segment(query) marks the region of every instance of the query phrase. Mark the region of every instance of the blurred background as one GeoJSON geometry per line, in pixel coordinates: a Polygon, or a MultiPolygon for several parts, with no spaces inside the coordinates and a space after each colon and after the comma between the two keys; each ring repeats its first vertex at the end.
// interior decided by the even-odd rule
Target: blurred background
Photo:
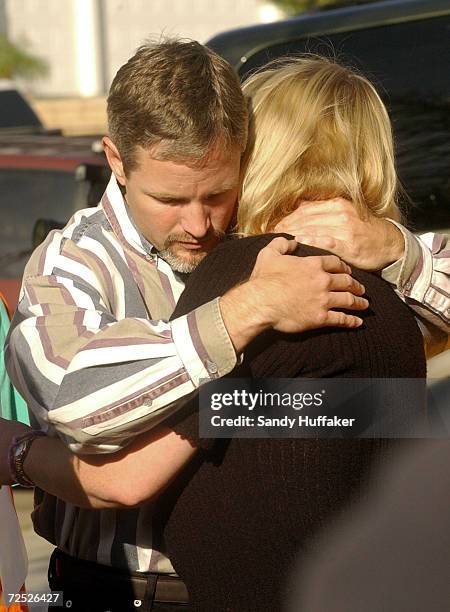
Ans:
{"type": "Polygon", "coordinates": [[[338,6],[361,4],[361,0],[93,0],[0,0],[0,80],[13,78],[27,95],[39,117],[47,128],[59,128],[69,135],[101,133],[105,131],[105,96],[116,71],[145,39],[163,34],[192,38],[204,43],[218,32],[247,25],[272,22],[301,12],[338,6]]]}
{"type": "Polygon", "coordinates": [[[285,16],[288,7],[258,0],[0,0],[0,36],[16,47],[10,50],[10,67],[0,60],[0,78],[14,78],[28,97],[46,127],[63,129],[65,134],[97,134],[106,130],[105,96],[116,71],[145,39],[163,34],[192,38],[204,42],[219,31],[242,26],[276,20],[285,16]]]}

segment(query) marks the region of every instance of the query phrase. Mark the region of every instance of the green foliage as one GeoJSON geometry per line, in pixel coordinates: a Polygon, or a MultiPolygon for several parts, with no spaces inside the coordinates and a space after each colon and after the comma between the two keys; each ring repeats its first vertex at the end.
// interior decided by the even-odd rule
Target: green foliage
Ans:
{"type": "Polygon", "coordinates": [[[30,79],[47,75],[50,70],[46,61],[31,54],[23,48],[11,42],[5,36],[0,36],[0,78],[7,79],[11,79],[15,77],[20,77],[30,79]]]}
{"type": "Polygon", "coordinates": [[[324,9],[342,6],[350,6],[355,5],[368,4],[380,1],[381,0],[270,0],[276,5],[286,12],[289,15],[295,15],[307,11],[317,9],[324,9]]]}

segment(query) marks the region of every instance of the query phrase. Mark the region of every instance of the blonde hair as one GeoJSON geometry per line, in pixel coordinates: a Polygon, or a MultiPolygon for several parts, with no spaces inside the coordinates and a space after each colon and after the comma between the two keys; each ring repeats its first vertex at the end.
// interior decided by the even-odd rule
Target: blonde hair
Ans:
{"type": "Polygon", "coordinates": [[[391,124],[385,107],[373,86],[366,78],[331,60],[316,56],[302,56],[272,63],[263,70],[250,77],[243,86],[244,94],[249,98],[253,113],[250,125],[249,138],[243,160],[244,178],[237,220],[239,232],[245,235],[262,233],[272,230],[278,221],[295,209],[301,200],[315,200],[344,197],[352,201],[362,214],[367,210],[380,217],[400,218],[397,197],[398,184],[395,168],[391,124]]]}

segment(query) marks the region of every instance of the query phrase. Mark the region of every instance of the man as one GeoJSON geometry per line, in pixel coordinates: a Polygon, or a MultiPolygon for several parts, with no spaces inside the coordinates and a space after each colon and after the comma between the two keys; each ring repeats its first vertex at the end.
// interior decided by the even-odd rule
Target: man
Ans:
{"type": "MultiPolygon", "coordinates": [[[[112,85],[108,102],[110,136],[103,141],[113,177],[98,208],[79,212],[62,231],[54,232],[33,255],[25,272],[22,295],[7,348],[8,369],[15,384],[25,396],[40,428],[59,436],[77,453],[119,453],[132,439],[162,422],[202,383],[232,371],[239,354],[256,335],[268,328],[296,332],[327,325],[355,327],[361,323],[359,317],[332,310],[336,308],[365,309],[364,289],[349,276],[349,268],[333,255],[299,260],[288,256],[295,244],[281,239],[265,248],[249,281],[186,316],[167,323],[183,287],[183,277],[215,246],[231,222],[239,187],[240,156],[245,146],[247,126],[246,106],[236,76],[225,62],[198,43],[169,42],[142,47],[118,73],[112,85]]],[[[54,585],[74,584],[73,578],[80,577],[80,590],[87,575],[101,587],[104,609],[111,609],[108,592],[121,610],[132,607],[131,584],[139,582],[141,609],[149,609],[155,588],[158,600],[161,581],[154,576],[172,572],[154,521],[153,503],[127,511],[81,509],[37,490],[34,520],[36,531],[67,554],[57,552],[53,559],[54,585]],[[147,572],[141,580],[133,572],[147,572]]],[[[389,224],[388,237],[396,236],[388,264],[402,256],[403,240],[397,229],[389,224]]],[[[17,445],[19,467],[34,449],[33,438],[17,445]]]]}

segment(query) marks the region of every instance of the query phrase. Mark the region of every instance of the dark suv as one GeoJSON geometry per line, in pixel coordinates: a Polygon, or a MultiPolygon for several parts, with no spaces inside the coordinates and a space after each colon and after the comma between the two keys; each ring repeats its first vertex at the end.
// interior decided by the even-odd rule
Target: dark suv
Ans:
{"type": "Polygon", "coordinates": [[[242,80],[250,73],[272,59],[287,55],[310,52],[333,56],[359,69],[376,84],[390,112],[395,132],[397,165],[400,178],[412,201],[407,212],[408,223],[413,230],[424,231],[435,229],[446,232],[450,226],[450,0],[392,0],[383,2],[304,14],[289,20],[235,30],[219,34],[207,44],[234,65],[242,80]]]}

